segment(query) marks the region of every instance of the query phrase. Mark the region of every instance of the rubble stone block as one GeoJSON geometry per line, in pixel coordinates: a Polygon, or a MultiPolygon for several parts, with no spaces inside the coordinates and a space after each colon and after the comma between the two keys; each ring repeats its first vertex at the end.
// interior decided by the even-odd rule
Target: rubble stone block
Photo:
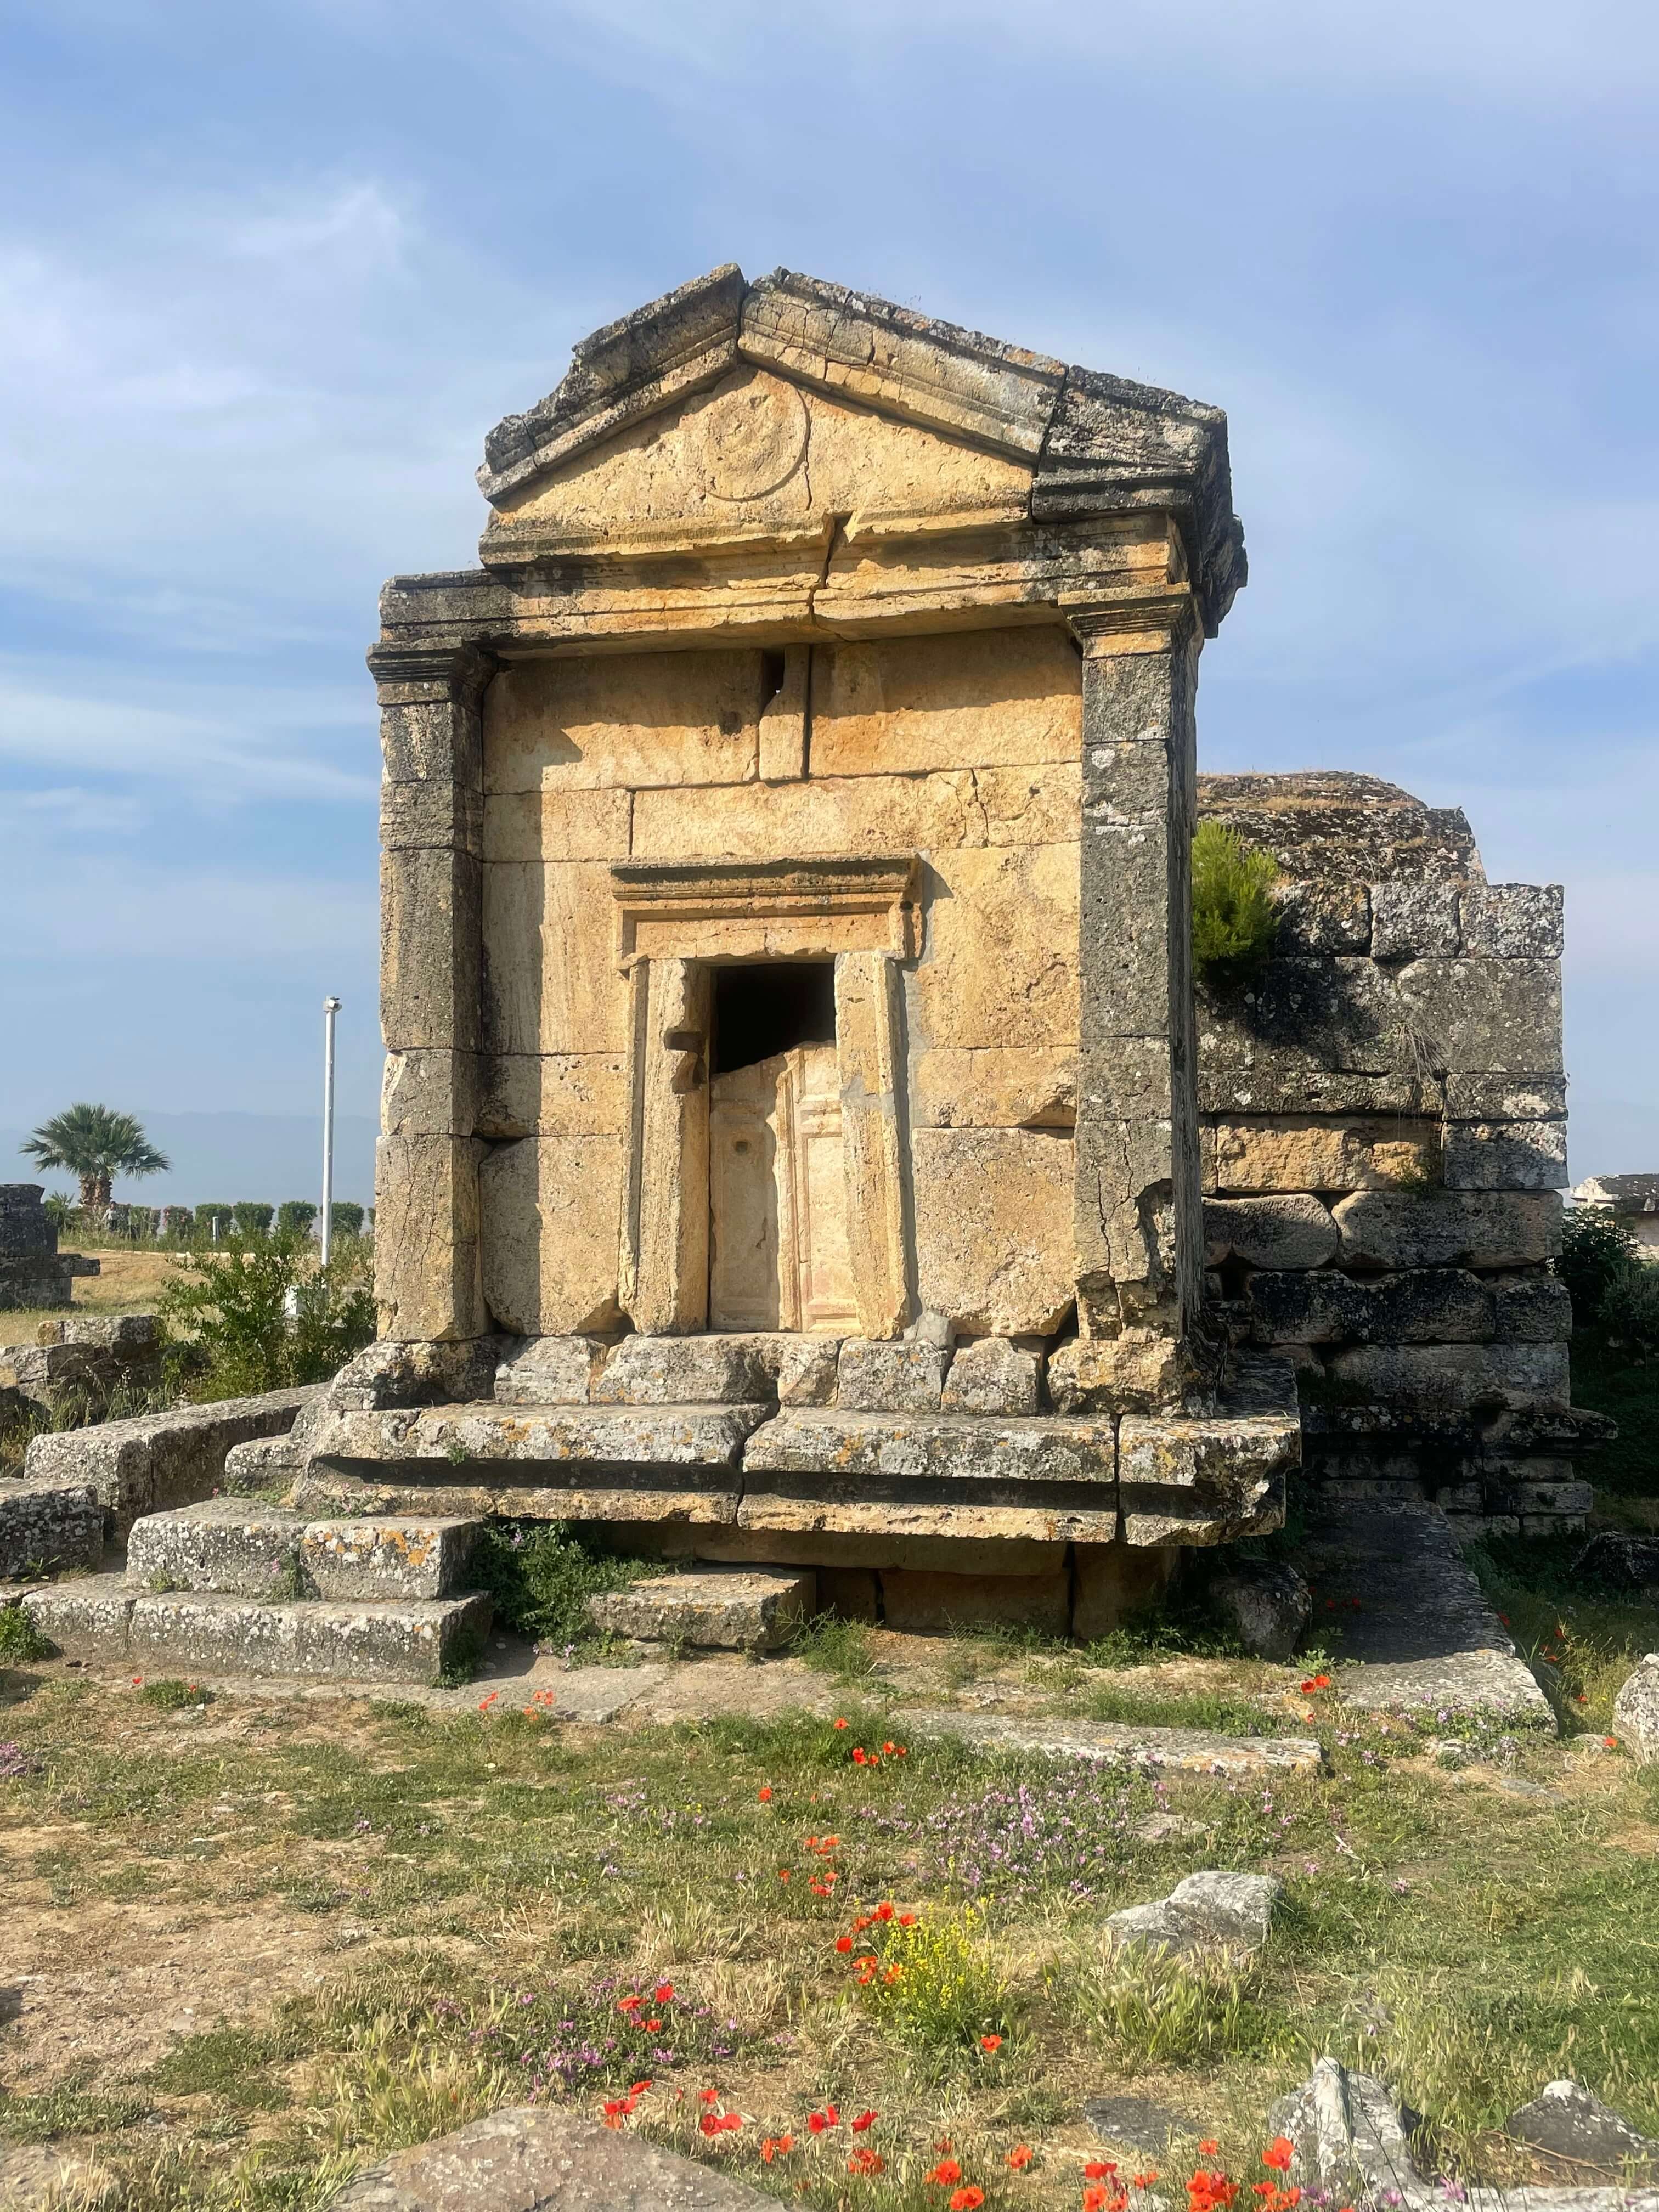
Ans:
{"type": "Polygon", "coordinates": [[[945,1411],[1006,1415],[1035,1414],[1038,1412],[1042,1354],[1016,1345],[1005,1336],[986,1336],[958,1346],[952,1359],[941,1401],[945,1411]]]}
{"type": "Polygon", "coordinates": [[[1203,1211],[1206,1265],[1214,1266],[1231,1256],[1263,1269],[1310,1269],[1322,1267],[1336,1254],[1340,1238],[1330,1210],[1309,1193],[1275,1197],[1205,1200],[1203,1211]]]}
{"type": "Polygon", "coordinates": [[[776,1391],[781,1406],[827,1406],[836,1403],[841,1341],[834,1337],[788,1338],[782,1347],[776,1369],[776,1391]]]}
{"type": "Polygon", "coordinates": [[[1371,892],[1364,884],[1331,882],[1285,882],[1278,891],[1280,917],[1277,949],[1289,955],[1365,954],[1371,951],[1371,892]]]}
{"type": "Polygon", "coordinates": [[[1529,1266],[1555,1256],[1560,1248],[1561,1201],[1553,1194],[1447,1192],[1422,1193],[1357,1192],[1339,1201],[1333,1212],[1340,1234],[1342,1265],[1395,1270],[1449,1266],[1492,1269],[1529,1266]]]}
{"type": "Polygon", "coordinates": [[[1460,896],[1463,949],[1470,954],[1488,957],[1548,960],[1560,957],[1564,948],[1563,888],[1559,885],[1468,884],[1462,888],[1460,896]]]}
{"type": "Polygon", "coordinates": [[[1259,1344],[1309,1345],[1339,1341],[1367,1334],[1371,1304],[1364,1286],[1333,1267],[1305,1271],[1259,1271],[1251,1276],[1245,1287],[1245,1304],[1250,1317],[1251,1340],[1259,1344]]]}
{"type": "Polygon", "coordinates": [[[1123,1534],[1131,1546],[1214,1545],[1278,1527],[1283,1522],[1286,1477],[1300,1462],[1300,1422],[1292,1416],[1125,1416],[1120,1424],[1118,1448],[1119,1499],[1123,1534]]]}
{"type": "Polygon", "coordinates": [[[774,1383],[754,1339],[744,1335],[665,1336],[635,1334],[623,1338],[611,1352],[591,1393],[595,1405],[653,1407],[719,1404],[744,1405],[763,1401],[774,1395],[774,1383]]]}
{"type": "Polygon", "coordinates": [[[1327,1372],[1334,1381],[1376,1401],[1409,1404],[1419,1415],[1455,1417],[1481,1407],[1544,1401],[1567,1401],[1569,1392],[1568,1356],[1565,1346],[1548,1344],[1363,1345],[1336,1352],[1326,1359],[1327,1372]]]}
{"type": "Polygon", "coordinates": [[[1541,1191],[1565,1188],[1568,1182],[1566,1121],[1528,1121],[1513,1122],[1463,1122],[1449,1124],[1445,1135],[1443,1174],[1448,1188],[1473,1190],[1504,1189],[1541,1191]]]}
{"type": "Polygon", "coordinates": [[[104,1512],[91,1484],[50,1478],[0,1481],[0,1581],[38,1573],[98,1568],[103,1551],[104,1512]]]}
{"type": "Polygon", "coordinates": [[[1456,955],[1461,947],[1457,884],[1429,881],[1396,880],[1371,886],[1371,954],[1378,961],[1403,961],[1425,957],[1447,957],[1456,955]]]}
{"type": "Polygon", "coordinates": [[[1562,1120],[1566,1115],[1566,1082],[1560,1073],[1510,1074],[1504,1072],[1453,1073],[1445,1077],[1445,1117],[1449,1121],[1498,1122],[1562,1120]]]}
{"type": "Polygon", "coordinates": [[[493,1394],[496,1402],[505,1404],[584,1404],[590,1401],[593,1379],[609,1348],[604,1340],[587,1335],[540,1336],[511,1344],[496,1370],[493,1394]]]}
{"type": "Polygon", "coordinates": [[[920,1633],[942,1633],[966,1626],[986,1626],[1027,1628],[1057,1638],[1068,1633],[1071,1606],[1069,1580],[1063,1568],[1038,1575],[963,1574],[902,1570],[884,1570],[881,1578],[886,1625],[892,1629],[920,1633]]]}
{"type": "Polygon", "coordinates": [[[1571,1335],[1571,1297],[1565,1284],[1554,1277],[1537,1274],[1493,1282],[1492,1288],[1494,1312],[1493,1334],[1501,1339],[1542,1342],[1566,1341],[1571,1335]]]}
{"type": "Polygon", "coordinates": [[[1639,1765],[1659,1765],[1659,1654],[1649,1653],[1626,1681],[1615,1698],[1613,1712],[1613,1731],[1631,1750],[1639,1765]]]}
{"type": "Polygon", "coordinates": [[[1482,1279],[1462,1268],[1410,1269],[1354,1284],[1364,1303],[1364,1323],[1354,1334],[1378,1344],[1484,1342],[1510,1333],[1499,1322],[1495,1293],[1482,1279]]]}
{"type": "Polygon", "coordinates": [[[647,1643],[710,1650],[771,1650],[783,1647],[817,1607],[813,1573],[788,1568],[708,1566],[641,1580],[621,1590],[595,1595],[587,1601],[589,1616],[601,1631],[647,1643]]]}
{"type": "Polygon", "coordinates": [[[933,1345],[850,1338],[842,1342],[839,1357],[837,1405],[843,1410],[869,1412],[926,1412],[940,1407],[944,1380],[950,1357],[949,1352],[933,1345]]]}
{"type": "Polygon", "coordinates": [[[1306,1629],[1312,1613],[1312,1597],[1304,1577],[1287,1562],[1247,1561],[1206,1584],[1206,1605],[1232,1631],[1247,1653],[1257,1658],[1282,1662],[1290,1659],[1306,1629]]]}

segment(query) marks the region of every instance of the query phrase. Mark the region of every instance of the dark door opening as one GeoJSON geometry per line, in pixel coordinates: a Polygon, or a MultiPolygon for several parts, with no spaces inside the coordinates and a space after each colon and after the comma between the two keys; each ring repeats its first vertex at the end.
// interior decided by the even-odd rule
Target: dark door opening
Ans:
{"type": "Polygon", "coordinates": [[[712,1073],[716,1078],[804,1045],[835,1042],[834,961],[774,961],[765,963],[717,967],[714,971],[712,1073]]]}

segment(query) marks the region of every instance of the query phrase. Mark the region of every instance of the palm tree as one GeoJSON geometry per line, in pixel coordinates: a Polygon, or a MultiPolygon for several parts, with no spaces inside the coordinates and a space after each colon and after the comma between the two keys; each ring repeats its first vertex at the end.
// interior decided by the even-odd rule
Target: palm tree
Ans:
{"type": "Polygon", "coordinates": [[[78,1177],[82,1208],[109,1206],[113,1178],[118,1174],[137,1178],[170,1169],[170,1161],[150,1144],[136,1117],[102,1106],[79,1102],[36,1128],[19,1149],[35,1160],[38,1170],[64,1170],[78,1177]]]}

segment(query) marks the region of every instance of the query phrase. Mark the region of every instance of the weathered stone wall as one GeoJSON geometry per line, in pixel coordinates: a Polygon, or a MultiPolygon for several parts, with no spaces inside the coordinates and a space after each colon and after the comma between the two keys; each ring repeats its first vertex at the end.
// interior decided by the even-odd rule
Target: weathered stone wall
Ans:
{"type": "Polygon", "coordinates": [[[36,1183],[0,1184],[0,1310],[20,1310],[66,1308],[71,1304],[71,1281],[76,1274],[98,1273],[98,1262],[58,1253],[57,1226],[44,1207],[44,1188],[36,1183]]]}
{"type": "Polygon", "coordinates": [[[1238,1340],[1291,1352],[1299,1364],[1310,1476],[1351,1496],[1428,1494],[1463,1522],[1535,1532],[1582,1518],[1589,1499],[1571,1462],[1598,1425],[1569,1411],[1570,1300],[1547,1266],[1559,1247],[1566,1152],[1559,971],[1563,908],[1559,887],[1487,884],[1466,821],[1368,777],[1328,775],[1200,778],[1200,814],[1224,820],[1280,861],[1284,919],[1274,954],[1249,984],[1200,995],[1200,1086],[1210,1285],[1238,1340]]]}
{"type": "Polygon", "coordinates": [[[1073,1136],[1078,1026],[1081,655],[1066,630],[1055,625],[811,647],[791,745],[775,744],[784,655],[754,649],[616,654],[527,661],[496,674],[483,702],[483,905],[484,988],[480,1225],[484,1303],[498,1325],[527,1335],[609,1327],[619,1318],[618,1240],[629,1136],[629,984],[619,962],[612,861],[820,854],[920,854],[919,942],[903,969],[902,1042],[908,1069],[908,1171],[913,1200],[917,1302],[969,1333],[1041,1334],[1057,1328],[1074,1295],[1073,1136]]]}

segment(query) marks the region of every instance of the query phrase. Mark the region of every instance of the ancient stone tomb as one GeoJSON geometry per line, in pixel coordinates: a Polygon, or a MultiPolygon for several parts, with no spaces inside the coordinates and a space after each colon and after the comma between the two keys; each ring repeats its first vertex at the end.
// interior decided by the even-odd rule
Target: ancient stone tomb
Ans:
{"type": "MultiPolygon", "coordinates": [[[[491,509],[476,570],[392,580],[371,661],[382,701],[386,1081],[376,1235],[385,1343],[341,1379],[313,1432],[309,1481],[365,1505],[434,1498],[608,1524],[635,1547],[880,1577],[889,1619],[964,1599],[955,1574],[1023,1580],[1016,1613],[1087,1626],[1162,1571],[1176,1550],[1276,1525],[1301,1433],[1284,1331],[1242,1318],[1243,1282],[1206,1272],[1202,1166],[1237,1140],[1212,1105],[1202,1131],[1188,917],[1197,661],[1245,576],[1218,410],[1030,354],[785,270],[751,284],[728,267],[593,335],[551,397],[490,433],[480,481],[491,509]]],[[[1326,1103],[1307,1086],[1267,1109],[1317,1118],[1326,1103]]],[[[1304,1190],[1307,1151],[1290,1146],[1283,1172],[1304,1190]]]]}

